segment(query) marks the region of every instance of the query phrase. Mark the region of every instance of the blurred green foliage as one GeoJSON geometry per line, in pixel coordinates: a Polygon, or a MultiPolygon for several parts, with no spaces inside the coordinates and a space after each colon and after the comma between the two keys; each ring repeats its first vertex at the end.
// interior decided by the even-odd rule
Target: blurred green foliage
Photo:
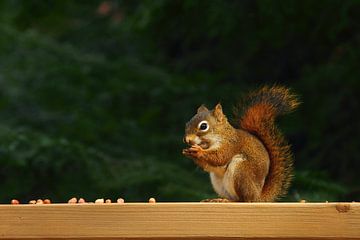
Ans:
{"type": "Polygon", "coordinates": [[[262,85],[278,83],[291,87],[300,95],[303,103],[297,112],[280,120],[279,124],[292,144],[296,159],[294,184],[285,200],[293,201],[305,198],[311,201],[360,200],[360,180],[356,178],[360,168],[360,123],[359,104],[360,78],[360,28],[360,1],[244,1],[218,0],[96,1],[9,0],[0,2],[0,178],[0,201],[8,203],[12,197],[23,201],[49,197],[56,201],[65,201],[74,195],[93,200],[100,197],[116,198],[121,196],[130,201],[143,201],[155,196],[159,201],[194,201],[215,196],[207,176],[190,161],[181,156],[183,127],[201,103],[211,106],[220,100],[228,114],[243,94],[262,85]]]}

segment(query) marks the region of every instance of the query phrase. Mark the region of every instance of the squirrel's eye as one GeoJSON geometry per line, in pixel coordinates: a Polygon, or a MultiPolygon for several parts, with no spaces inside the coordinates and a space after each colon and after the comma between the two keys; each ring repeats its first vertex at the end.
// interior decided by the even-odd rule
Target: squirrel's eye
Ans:
{"type": "Polygon", "coordinates": [[[199,130],[204,132],[208,130],[209,129],[209,125],[207,121],[202,121],[198,124],[198,128],[199,130]]]}

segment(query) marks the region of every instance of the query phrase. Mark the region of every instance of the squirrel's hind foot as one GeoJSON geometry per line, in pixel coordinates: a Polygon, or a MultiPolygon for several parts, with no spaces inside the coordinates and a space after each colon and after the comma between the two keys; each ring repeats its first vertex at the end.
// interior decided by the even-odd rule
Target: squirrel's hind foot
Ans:
{"type": "Polygon", "coordinates": [[[217,203],[221,203],[232,202],[234,202],[230,200],[225,198],[216,198],[214,199],[205,199],[200,201],[200,202],[204,202],[217,203]]]}

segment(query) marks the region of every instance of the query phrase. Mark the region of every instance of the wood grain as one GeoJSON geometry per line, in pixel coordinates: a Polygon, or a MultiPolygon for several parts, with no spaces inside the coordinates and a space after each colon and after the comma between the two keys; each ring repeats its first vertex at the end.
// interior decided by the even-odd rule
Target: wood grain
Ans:
{"type": "Polygon", "coordinates": [[[77,239],[108,239],[157,238],[175,239],[179,238],[219,239],[235,238],[264,239],[276,238],[287,239],[360,239],[360,203],[158,203],[154,204],[144,203],[127,203],[125,204],[61,204],[39,205],[0,205],[0,238],[7,239],[62,239],[66,238],[77,239]]]}

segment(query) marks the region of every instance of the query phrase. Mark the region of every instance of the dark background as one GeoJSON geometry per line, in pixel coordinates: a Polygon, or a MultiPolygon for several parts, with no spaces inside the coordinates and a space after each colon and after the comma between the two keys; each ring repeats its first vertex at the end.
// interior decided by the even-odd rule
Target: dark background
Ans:
{"type": "Polygon", "coordinates": [[[226,114],[231,115],[232,107],[244,94],[265,84],[278,84],[290,87],[299,94],[303,103],[297,112],[279,119],[279,125],[292,145],[295,156],[295,177],[286,201],[305,199],[312,201],[360,201],[360,181],[358,177],[360,168],[360,116],[359,112],[360,78],[360,1],[324,1],[214,0],[84,1],[9,0],[0,2],[0,201],[6,203],[15,198],[25,201],[44,197],[63,202],[74,196],[91,200],[102,197],[115,199],[120,196],[127,201],[145,201],[151,196],[160,201],[195,201],[215,196],[207,175],[181,154],[184,125],[192,116],[200,104],[204,103],[212,108],[218,101],[222,102],[226,114]]]}

